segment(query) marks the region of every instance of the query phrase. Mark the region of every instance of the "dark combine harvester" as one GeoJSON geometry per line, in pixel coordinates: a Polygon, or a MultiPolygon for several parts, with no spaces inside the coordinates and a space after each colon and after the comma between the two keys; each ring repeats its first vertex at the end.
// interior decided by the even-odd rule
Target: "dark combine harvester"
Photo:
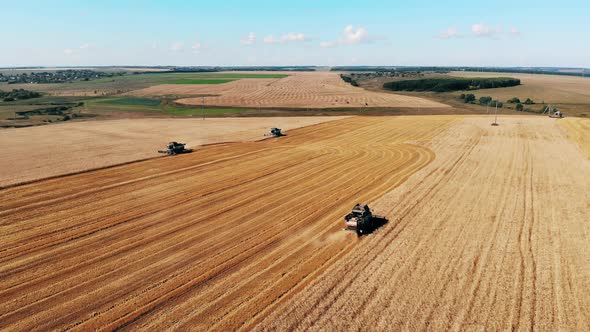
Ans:
{"type": "Polygon", "coordinates": [[[281,129],[279,128],[271,128],[269,133],[265,134],[265,136],[277,137],[284,136],[281,129]]]}
{"type": "Polygon", "coordinates": [[[376,228],[378,220],[385,220],[387,219],[383,216],[374,215],[370,209],[368,205],[364,204],[357,203],[353,208],[351,212],[345,216],[345,220],[346,230],[352,230],[356,231],[359,235],[373,230],[376,228]]]}
{"type": "Polygon", "coordinates": [[[192,152],[192,149],[185,149],[185,143],[171,142],[167,144],[167,149],[165,150],[161,150],[157,151],[160,153],[164,153],[169,155],[173,155],[192,152]]]}

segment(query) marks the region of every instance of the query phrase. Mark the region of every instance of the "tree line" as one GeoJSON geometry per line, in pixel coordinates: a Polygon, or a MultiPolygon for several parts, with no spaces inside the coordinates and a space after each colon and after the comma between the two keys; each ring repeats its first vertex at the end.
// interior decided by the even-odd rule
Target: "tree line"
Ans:
{"type": "Polygon", "coordinates": [[[340,76],[342,80],[354,86],[358,86],[358,85],[357,81],[350,76],[349,76],[342,74],[340,76]]]}
{"type": "Polygon", "coordinates": [[[469,90],[493,88],[508,87],[520,85],[521,81],[519,79],[504,77],[497,78],[430,78],[410,80],[405,80],[389,82],[383,84],[383,88],[395,91],[423,91],[446,92],[464,90],[469,90]]]}
{"type": "Polygon", "coordinates": [[[407,71],[424,72],[447,73],[451,71],[485,72],[519,73],[534,74],[545,74],[556,75],[573,76],[590,77],[590,70],[586,68],[555,68],[539,67],[535,68],[523,67],[472,67],[452,66],[448,67],[428,66],[412,66],[408,67],[398,66],[337,66],[330,69],[332,71],[343,71],[352,72],[357,71],[364,72],[368,71],[377,72],[402,72],[407,71]],[[565,72],[563,69],[571,69],[565,72]]]}
{"type": "MultiPolygon", "coordinates": [[[[503,103],[497,100],[493,100],[493,98],[489,96],[483,96],[478,99],[473,93],[463,94],[463,93],[459,95],[459,99],[463,100],[465,103],[476,104],[476,102],[483,106],[490,105],[488,106],[496,107],[496,106],[500,108],[503,107],[503,103]]],[[[522,103],[519,97],[514,97],[506,101],[510,104],[515,104],[515,110],[520,111],[525,111],[525,105],[533,105],[536,103],[532,99],[528,98],[522,103]]]]}
{"type": "Polygon", "coordinates": [[[21,100],[41,97],[41,93],[22,89],[14,89],[11,91],[7,92],[0,90],[0,97],[4,102],[8,102],[17,100],[21,100]]]}
{"type": "Polygon", "coordinates": [[[88,81],[96,79],[126,75],[126,72],[104,72],[82,69],[78,69],[74,70],[62,70],[41,72],[21,73],[9,73],[5,75],[0,72],[0,82],[5,82],[9,84],[25,84],[32,83],[37,84],[60,83],[64,83],[76,81],[88,81]]]}

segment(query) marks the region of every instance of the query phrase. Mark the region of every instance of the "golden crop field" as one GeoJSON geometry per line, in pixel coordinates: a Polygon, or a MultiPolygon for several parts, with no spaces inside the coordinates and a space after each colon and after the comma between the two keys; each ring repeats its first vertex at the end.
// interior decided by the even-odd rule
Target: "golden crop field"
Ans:
{"type": "MultiPolygon", "coordinates": [[[[447,105],[421,98],[401,95],[368,91],[345,82],[335,72],[295,72],[284,78],[276,79],[243,79],[227,83],[210,85],[172,84],[155,85],[148,88],[132,91],[127,94],[139,97],[181,95],[207,95],[204,102],[208,105],[240,107],[273,107],[296,108],[357,108],[380,107],[433,108],[450,108],[447,105]]],[[[179,99],[178,103],[193,105],[201,105],[204,100],[200,97],[179,99]]]]}
{"type": "MultiPolygon", "coordinates": [[[[407,116],[403,117],[350,117],[287,131],[287,136],[255,142],[227,143],[199,147],[195,153],[147,160],[0,189],[0,326],[10,330],[165,330],[357,330],[369,327],[378,330],[511,330],[590,330],[589,241],[590,161],[556,118],[503,115],[497,127],[490,126],[492,118],[484,116],[407,116]],[[365,202],[390,221],[370,235],[360,237],[344,230],[342,218],[356,202],[365,202]]],[[[590,136],[584,124],[573,124],[580,137],[590,136]]]]}
{"type": "Polygon", "coordinates": [[[490,127],[491,118],[467,118],[426,145],[436,154],[435,160],[394,190],[377,200],[373,206],[390,217],[390,224],[352,248],[302,290],[273,308],[270,315],[251,324],[257,330],[398,330],[571,330],[581,331],[590,329],[590,267],[588,263],[590,224],[590,161],[566,138],[553,119],[525,117],[500,118],[500,127],[490,127]]]}
{"type": "Polygon", "coordinates": [[[488,332],[590,332],[590,46],[590,1],[290,1],[52,1],[4,1],[5,46],[0,53],[0,332],[172,331],[207,332],[488,332]]]}
{"type": "Polygon", "coordinates": [[[564,119],[560,119],[559,123],[562,127],[566,129],[568,136],[576,142],[585,153],[590,160],[590,119],[578,118],[566,118],[564,119]]]}
{"type": "Polygon", "coordinates": [[[555,75],[526,74],[510,73],[472,72],[453,72],[449,75],[463,77],[512,77],[520,79],[522,85],[514,87],[489,89],[473,91],[478,97],[483,96],[489,96],[502,101],[506,101],[514,97],[518,97],[523,103],[527,98],[531,98],[537,104],[544,102],[556,106],[562,110],[568,115],[579,115],[583,114],[590,116],[590,77],[582,77],[555,75]]]}
{"type": "Polygon", "coordinates": [[[0,187],[29,181],[126,163],[159,156],[157,151],[163,149],[169,141],[179,141],[185,143],[190,147],[197,147],[201,145],[217,143],[261,140],[271,127],[278,127],[287,130],[343,118],[336,116],[326,117],[316,116],[314,117],[228,118],[188,119],[158,119],[140,118],[103,121],[71,122],[48,126],[41,126],[0,131],[0,157],[3,161],[0,165],[0,187]]]}
{"type": "Polygon", "coordinates": [[[359,241],[354,234],[343,234],[340,218],[357,200],[370,201],[396,186],[435,158],[431,150],[405,141],[429,139],[445,129],[455,119],[451,117],[414,118],[388,118],[345,119],[289,131],[287,137],[256,142],[215,145],[200,148],[196,153],[166,158],[159,158],[112,168],[42,181],[1,190],[0,210],[0,325],[9,329],[88,329],[101,328],[156,329],[176,327],[232,329],[244,324],[289,291],[306,283],[359,241]]]}

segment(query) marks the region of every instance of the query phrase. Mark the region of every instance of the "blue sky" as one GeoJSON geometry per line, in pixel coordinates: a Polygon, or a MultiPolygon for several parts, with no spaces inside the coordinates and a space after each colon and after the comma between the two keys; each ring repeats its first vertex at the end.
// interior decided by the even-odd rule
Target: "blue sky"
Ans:
{"type": "Polygon", "coordinates": [[[254,1],[108,0],[98,1],[30,1],[2,1],[2,47],[0,51],[0,66],[157,65],[433,65],[590,67],[590,1],[563,0],[559,1],[402,1],[398,0],[380,1],[254,1]]]}

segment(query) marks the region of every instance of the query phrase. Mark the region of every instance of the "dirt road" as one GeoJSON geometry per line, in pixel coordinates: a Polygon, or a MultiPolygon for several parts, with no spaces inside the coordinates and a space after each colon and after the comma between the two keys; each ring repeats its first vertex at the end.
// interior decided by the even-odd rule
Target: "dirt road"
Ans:
{"type": "Polygon", "coordinates": [[[258,330],[453,330],[496,330],[589,331],[590,325],[590,162],[573,142],[569,141],[553,119],[542,117],[516,118],[501,118],[499,127],[490,126],[491,119],[467,118],[425,145],[435,152],[437,158],[403,184],[377,201],[375,207],[390,217],[390,223],[373,235],[367,237],[298,293],[270,309],[271,314],[263,320],[254,319],[249,326],[259,323],[258,330]]]}
{"type": "Polygon", "coordinates": [[[65,123],[56,125],[0,130],[0,187],[12,184],[119,164],[158,156],[157,150],[164,148],[169,141],[177,141],[186,143],[191,147],[212,143],[260,140],[271,127],[278,127],[287,130],[339,119],[343,117],[273,117],[267,118],[180,119],[132,119],[65,123]]]}
{"type": "MultiPolygon", "coordinates": [[[[161,330],[165,328],[233,330],[267,313],[268,308],[310,282],[359,243],[368,246],[373,242],[359,240],[356,235],[342,231],[342,216],[358,201],[371,201],[405,181],[410,175],[429,164],[436,156],[430,149],[420,146],[447,128],[457,117],[431,117],[350,118],[292,130],[287,137],[251,143],[222,144],[204,147],[192,154],[154,159],[0,190],[0,326],[7,329],[28,330],[87,330],[101,328],[161,330]]],[[[384,234],[398,229],[395,222],[384,234]]]]}

